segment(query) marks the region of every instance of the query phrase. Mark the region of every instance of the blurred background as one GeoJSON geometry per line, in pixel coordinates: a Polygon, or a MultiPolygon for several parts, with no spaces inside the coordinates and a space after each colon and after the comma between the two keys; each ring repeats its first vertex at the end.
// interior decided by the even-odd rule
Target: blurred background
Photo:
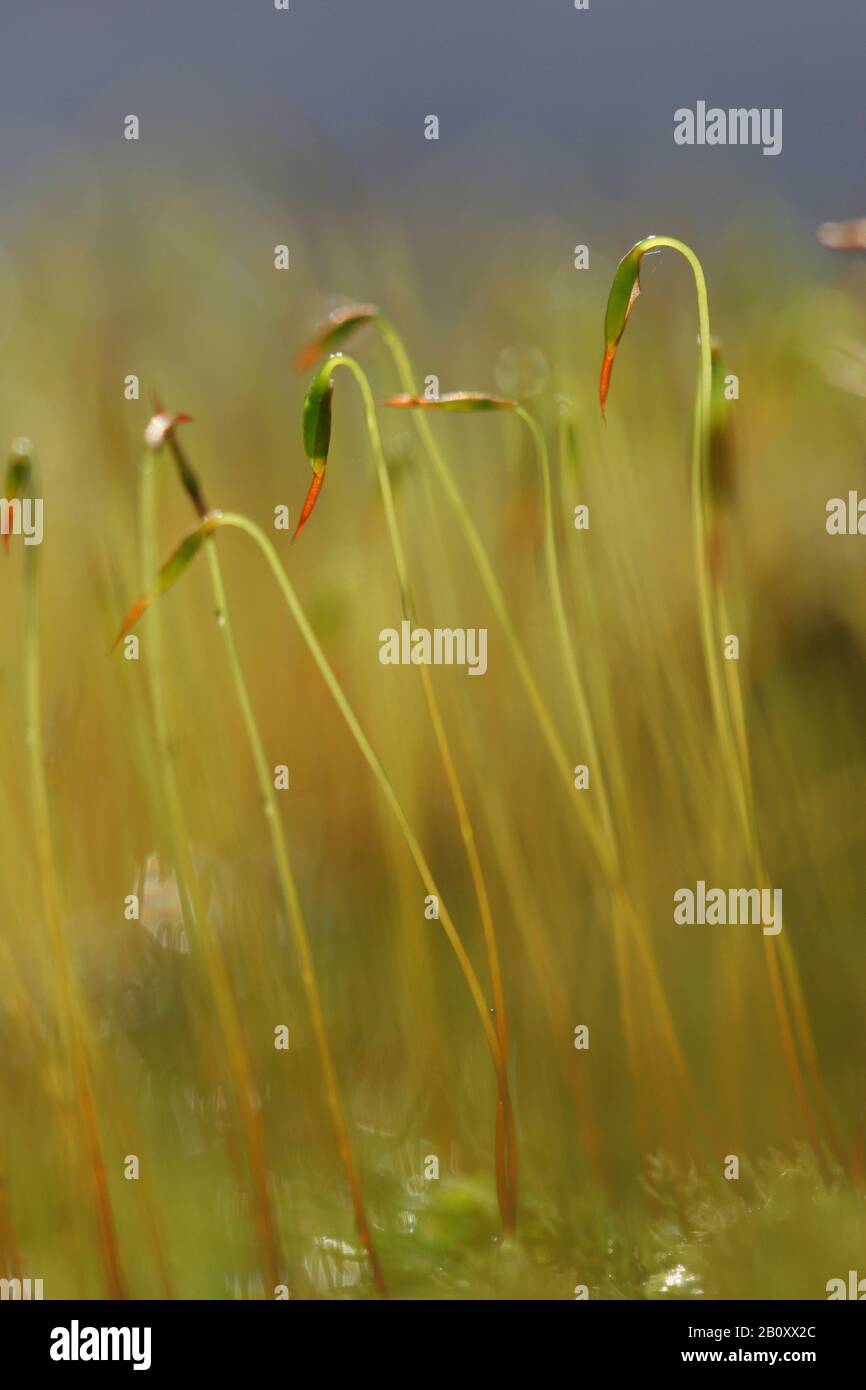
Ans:
{"type": "MultiPolygon", "coordinates": [[[[864,569],[861,538],[826,535],[825,505],[864,483],[866,276],[861,256],[822,248],[817,225],[865,213],[860,4],[725,4],[477,0],[473,5],[294,0],[285,14],[266,1],[32,4],[3,15],[0,78],[0,435],[32,440],[35,493],[45,499],[44,545],[1,555],[0,697],[6,734],[2,783],[0,1261],[10,1276],[44,1278],[45,1297],[273,1297],[274,1259],[291,1298],[373,1297],[333,1136],[292,939],[204,560],[161,602],[167,711],[192,860],[227,974],[250,1086],[241,1097],[199,948],[185,936],[162,794],[143,617],[141,662],[107,655],[123,614],[142,588],[139,497],[144,432],[155,398],[194,417],[179,435],[212,505],[247,513],[266,530],[423,846],[486,992],[490,985],[476,895],[417,670],[381,667],[378,634],[403,612],[357,388],[339,373],[328,479],[302,540],[273,529],[274,508],[287,504],[294,526],[310,477],[299,424],[307,384],[292,357],[323,317],[346,300],[376,302],[404,335],[418,381],[518,396],[539,422],[551,453],[555,534],[567,613],[610,795],[631,915],[623,926],[582,820],[551,759],[495,613],[412,416],[379,412],[384,446],[421,623],[490,629],[487,677],[435,669],[434,683],[479,848],[502,959],[520,1167],[517,1234],[503,1239],[494,1176],[495,1079],[476,1012],[396,825],[254,547],[234,532],[217,536],[236,639],[269,764],[291,768],[278,804],[304,910],[372,1234],[392,1295],[421,1298],[653,1297],[824,1298],[826,1281],[854,1269],[863,1246],[864,569]],[[703,259],[714,333],[741,388],[727,420],[734,486],[725,519],[724,586],[735,632],[763,858],[784,896],[784,960],[755,927],[674,927],[671,895],[682,886],[755,883],[719,748],[701,651],[688,493],[697,324],[689,269],[673,254],[649,257],[602,426],[596,398],[606,294],[621,254],[650,231],[685,238],[703,259]],[[783,153],[674,146],[673,111],[697,104],[783,108],[783,153]],[[25,653],[28,631],[38,639],[40,722],[63,939],[51,938],[33,806],[25,653]],[[779,1025],[772,960],[799,1025],[793,1070],[779,1025]],[[262,1135],[268,1199],[263,1238],[249,1126],[262,1135]],[[62,1023],[62,998],[79,1019],[79,1050],[62,1023]],[[132,891],[146,904],[138,923],[123,916],[132,891]],[[740,1156],[741,1180],[723,1180],[728,1154],[740,1156]],[[127,115],[140,117],[140,140],[122,138],[127,115]],[[576,505],[589,506],[589,530],[574,530],[576,505]],[[39,614],[26,602],[38,571],[39,614]],[[89,1086],[95,1121],[81,1126],[89,1086]]],[[[539,467],[529,432],[514,417],[434,418],[435,439],[484,543],[552,721],[573,763],[589,761],[553,630],[539,467]]],[[[157,553],[164,557],[195,520],[166,450],[156,456],[157,553]]],[[[402,387],[374,326],[349,342],[380,397],[402,387]]]]}

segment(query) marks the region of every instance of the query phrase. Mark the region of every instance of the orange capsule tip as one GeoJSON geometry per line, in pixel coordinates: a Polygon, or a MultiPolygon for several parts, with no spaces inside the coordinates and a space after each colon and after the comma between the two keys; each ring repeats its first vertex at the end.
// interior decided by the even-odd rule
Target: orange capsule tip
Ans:
{"type": "Polygon", "coordinates": [[[616,353],[616,344],[606,348],[602,362],[599,386],[599,397],[602,414],[606,419],[606,403],[612,371],[613,364],[616,353]]]}
{"type": "Polygon", "coordinates": [[[322,352],[321,346],[318,339],[303,345],[296,353],[294,359],[295,370],[301,373],[306,372],[315,365],[322,352]]]}
{"type": "Polygon", "coordinates": [[[152,595],[144,595],[135,601],[125,616],[120,629],[111,648],[112,653],[137,622],[152,600],[152,595]]]}
{"type": "Polygon", "coordinates": [[[292,544],[297,538],[312,512],[323,484],[325,473],[324,463],[321,463],[321,471],[317,471],[317,464],[322,461],[315,461],[313,465],[314,471],[312,480],[302,508],[298,524],[292,539],[292,544]]]}

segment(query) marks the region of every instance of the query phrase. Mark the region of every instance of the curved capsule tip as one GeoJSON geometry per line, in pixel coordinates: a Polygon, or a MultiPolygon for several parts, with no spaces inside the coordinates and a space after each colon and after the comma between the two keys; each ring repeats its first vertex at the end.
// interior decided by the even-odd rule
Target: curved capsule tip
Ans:
{"type": "Polygon", "coordinates": [[[317,461],[313,464],[314,474],[308,492],[303,505],[297,527],[292,539],[292,545],[297,538],[312,512],[324,482],[325,470],[324,463],[317,461]]]}

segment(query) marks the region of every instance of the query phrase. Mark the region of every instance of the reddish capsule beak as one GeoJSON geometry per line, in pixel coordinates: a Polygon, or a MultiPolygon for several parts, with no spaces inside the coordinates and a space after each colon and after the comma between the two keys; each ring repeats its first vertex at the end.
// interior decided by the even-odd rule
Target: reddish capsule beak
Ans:
{"type": "Polygon", "coordinates": [[[110,651],[114,652],[119,644],[137,622],[152,600],[152,595],[144,595],[135,601],[125,616],[120,629],[110,651]]]}
{"type": "Polygon", "coordinates": [[[298,524],[292,539],[292,544],[296,539],[306,523],[313,510],[324,482],[325,470],[323,465],[320,472],[315,472],[302,508],[298,524]]]}
{"type": "Polygon", "coordinates": [[[606,419],[606,400],[608,394],[613,364],[617,349],[616,344],[606,349],[602,362],[599,386],[599,396],[602,415],[606,419]]]}

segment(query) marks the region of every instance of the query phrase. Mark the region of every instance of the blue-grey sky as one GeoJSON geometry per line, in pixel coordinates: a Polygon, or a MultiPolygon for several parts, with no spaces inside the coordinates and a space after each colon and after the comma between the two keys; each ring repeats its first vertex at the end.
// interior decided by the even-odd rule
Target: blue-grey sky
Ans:
{"type": "Polygon", "coordinates": [[[124,114],[140,114],[150,167],[180,168],[210,161],[231,188],[253,182],[300,205],[326,196],[360,204],[374,197],[407,218],[452,199],[507,218],[529,208],[567,216],[587,197],[618,207],[700,204],[695,216],[713,224],[737,214],[739,199],[783,208],[809,232],[822,219],[866,212],[864,59],[866,52],[865,0],[589,0],[588,12],[576,12],[573,0],[291,0],[288,13],[276,12],[272,0],[29,0],[4,6],[0,26],[0,207],[12,208],[22,179],[39,179],[40,163],[66,139],[97,150],[116,144],[124,114]],[[673,112],[700,99],[714,106],[782,107],[784,139],[780,157],[764,158],[759,149],[680,149],[673,144],[673,112]],[[423,120],[431,112],[440,119],[440,142],[423,141],[423,120]]]}

